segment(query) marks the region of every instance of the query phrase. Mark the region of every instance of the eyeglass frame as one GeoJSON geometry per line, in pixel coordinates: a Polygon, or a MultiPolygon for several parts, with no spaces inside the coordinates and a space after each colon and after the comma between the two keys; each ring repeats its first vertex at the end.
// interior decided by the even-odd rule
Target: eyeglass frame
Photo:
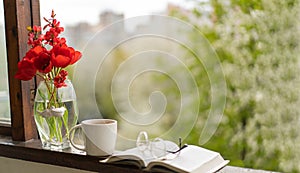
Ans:
{"type": "MultiPolygon", "coordinates": [[[[141,131],[138,136],[136,141],[136,145],[139,150],[142,151],[149,150],[151,152],[152,156],[156,158],[160,158],[160,157],[156,157],[151,151],[153,150],[149,147],[151,146],[151,142],[148,137],[148,135],[146,131],[141,131]],[[143,137],[144,137],[145,143],[141,143],[139,140],[143,137]],[[145,148],[141,148],[141,146],[145,146],[145,148]]],[[[176,157],[180,154],[180,151],[189,146],[186,144],[182,145],[182,140],[180,136],[179,138],[179,142],[178,149],[175,151],[165,150],[166,153],[173,154],[177,154],[176,157]]],[[[155,138],[154,141],[159,141],[164,142],[164,140],[160,138],[155,138]]],[[[165,160],[165,158],[161,158],[163,160],[165,160]]]]}

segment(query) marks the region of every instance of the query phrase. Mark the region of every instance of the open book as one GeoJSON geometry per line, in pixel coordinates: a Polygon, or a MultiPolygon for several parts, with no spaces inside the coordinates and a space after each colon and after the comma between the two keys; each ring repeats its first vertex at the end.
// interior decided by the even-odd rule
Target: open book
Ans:
{"type": "MultiPolygon", "coordinates": [[[[137,148],[130,149],[116,153],[104,160],[102,160],[99,162],[107,163],[125,165],[132,166],[136,166],[141,169],[144,169],[151,172],[173,172],[186,173],[191,172],[191,173],[195,172],[200,173],[212,173],[217,171],[224,167],[230,161],[224,160],[220,154],[216,152],[198,146],[192,145],[188,145],[187,147],[181,150],[179,155],[172,159],[168,159],[154,158],[151,154],[147,154],[143,151],[141,151],[137,148]]],[[[177,145],[174,143],[166,140],[168,149],[172,145],[177,145]]]]}

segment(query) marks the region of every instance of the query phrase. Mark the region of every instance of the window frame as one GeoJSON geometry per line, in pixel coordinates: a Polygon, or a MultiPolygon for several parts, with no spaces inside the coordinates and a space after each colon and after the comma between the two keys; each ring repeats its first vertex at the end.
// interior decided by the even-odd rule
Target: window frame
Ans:
{"type": "Polygon", "coordinates": [[[28,161],[72,168],[90,171],[113,172],[122,172],[127,173],[131,172],[138,173],[144,172],[143,170],[135,168],[135,169],[99,163],[99,157],[86,155],[82,152],[74,151],[70,148],[68,150],[58,151],[44,150],[42,147],[41,141],[37,139],[37,131],[33,116],[33,106],[36,87],[40,80],[39,78],[35,78],[29,81],[23,81],[13,78],[18,69],[16,64],[21,60],[28,50],[27,39],[28,37],[26,28],[27,26],[40,25],[40,11],[39,0],[3,0],[4,13],[5,17],[5,31],[7,55],[8,77],[10,104],[11,120],[11,124],[4,123],[0,123],[0,157],[4,157],[28,161]]]}
{"type": "Polygon", "coordinates": [[[13,140],[20,141],[24,141],[32,139],[37,138],[37,134],[36,127],[34,122],[33,113],[33,106],[35,91],[37,84],[37,79],[33,79],[29,81],[21,81],[14,78],[14,76],[18,69],[17,66],[18,63],[23,57],[29,48],[27,44],[27,33],[26,26],[40,25],[40,13],[39,0],[3,0],[4,13],[5,23],[5,33],[7,54],[8,76],[9,93],[10,101],[11,125],[2,123],[0,125],[0,135],[11,135],[13,140]]]}
{"type": "MultiPolygon", "coordinates": [[[[21,81],[13,77],[18,70],[17,65],[29,48],[27,44],[27,26],[40,25],[40,7],[39,0],[3,0],[5,23],[5,33],[7,54],[8,76],[9,93],[10,101],[11,124],[3,123],[0,122],[0,157],[4,157],[24,160],[34,162],[73,168],[90,171],[99,171],[104,172],[144,173],[148,171],[140,169],[113,165],[111,164],[99,163],[99,157],[86,155],[81,153],[77,153],[70,149],[66,151],[54,151],[42,149],[41,141],[36,138],[38,137],[33,115],[33,106],[36,87],[40,80],[39,78],[35,78],[29,81],[21,81]],[[17,141],[28,141],[26,142],[15,142],[17,141]]],[[[235,170],[239,170],[239,172],[251,172],[253,171],[241,168],[228,167],[227,171],[223,172],[232,172],[235,170]]]]}
{"type": "Polygon", "coordinates": [[[41,141],[37,139],[37,131],[33,116],[33,106],[36,87],[40,80],[39,78],[35,78],[29,81],[23,81],[13,78],[18,69],[17,66],[18,62],[23,58],[29,48],[27,44],[27,26],[40,25],[40,11],[39,0],[3,0],[4,13],[5,17],[5,31],[7,55],[8,75],[9,94],[10,100],[11,124],[4,123],[0,123],[0,157],[4,157],[34,162],[79,169],[90,171],[115,172],[135,172],[137,173],[145,171],[138,169],[127,168],[98,163],[100,158],[93,156],[89,156],[71,149],[64,151],[58,151],[44,150],[42,147],[41,141]]]}

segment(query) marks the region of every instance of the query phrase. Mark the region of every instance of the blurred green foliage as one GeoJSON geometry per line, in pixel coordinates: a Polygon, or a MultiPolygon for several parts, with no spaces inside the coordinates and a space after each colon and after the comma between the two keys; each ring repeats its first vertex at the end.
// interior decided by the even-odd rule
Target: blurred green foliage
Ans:
{"type": "MultiPolygon", "coordinates": [[[[299,40],[300,36],[299,27],[300,8],[298,0],[281,1],[277,0],[211,0],[206,2],[200,1],[193,11],[193,17],[198,18],[197,22],[187,17],[179,17],[182,19],[186,19],[202,32],[215,49],[221,61],[227,84],[227,102],[222,121],[217,131],[205,147],[218,151],[227,159],[231,160],[231,165],[287,172],[300,172],[299,160],[300,138],[298,133],[300,129],[299,112],[300,95],[299,58],[300,53],[299,40]],[[208,16],[210,23],[201,23],[201,17],[208,16]],[[212,8],[209,12],[202,10],[209,6],[212,8]]],[[[189,143],[198,143],[201,129],[201,122],[206,120],[200,115],[205,114],[205,110],[200,110],[199,121],[186,140],[189,143]]],[[[200,78],[205,72],[199,70],[198,79],[202,86],[209,86],[208,80],[200,78]]],[[[178,13],[172,13],[178,16],[185,15],[178,13]]],[[[191,70],[198,66],[191,66],[191,70]]]]}
{"type": "MultiPolygon", "coordinates": [[[[216,51],[222,66],[227,85],[226,104],[221,122],[217,130],[204,147],[220,152],[223,157],[230,160],[231,165],[286,172],[300,172],[300,115],[300,75],[299,63],[300,49],[299,43],[300,33],[300,11],[299,0],[215,0],[195,1],[195,8],[189,12],[178,7],[170,11],[170,15],[186,21],[191,24],[202,33],[216,51]]],[[[111,95],[111,89],[113,75],[120,65],[134,53],[144,50],[162,50],[178,56],[195,78],[200,102],[198,119],[189,135],[185,138],[185,142],[198,145],[203,128],[208,117],[211,106],[211,83],[204,65],[192,53],[187,51],[185,47],[179,47],[173,43],[161,39],[146,38],[134,40],[114,50],[111,56],[103,64],[103,70],[99,71],[96,81],[96,98],[103,117],[118,118],[118,113],[115,109],[111,95]]],[[[196,105],[198,100],[193,100],[187,105],[182,106],[180,101],[181,97],[178,86],[166,75],[145,74],[132,81],[132,85],[129,89],[131,103],[138,111],[143,112],[149,110],[149,95],[156,90],[164,92],[168,104],[164,115],[157,125],[141,126],[136,127],[119,119],[120,133],[131,137],[135,139],[137,132],[141,130],[149,130],[149,135],[155,137],[170,129],[178,117],[178,112],[182,111],[187,120],[179,131],[188,128],[190,108],[196,105]]],[[[166,65],[162,62],[157,62],[158,66],[164,68],[168,72],[176,74],[181,72],[178,67],[170,63],[166,65]]],[[[187,34],[187,36],[193,44],[193,51],[201,46],[193,32],[187,34]]],[[[121,103],[129,100],[118,100],[121,103]]],[[[186,83],[187,88],[193,86],[186,83]]],[[[86,100],[86,108],[90,104],[86,100]]]]}

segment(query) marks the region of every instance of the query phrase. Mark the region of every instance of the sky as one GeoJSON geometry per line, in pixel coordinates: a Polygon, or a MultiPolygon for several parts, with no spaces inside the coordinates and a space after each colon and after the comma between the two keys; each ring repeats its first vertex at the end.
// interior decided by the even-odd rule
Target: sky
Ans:
{"type": "Polygon", "coordinates": [[[41,12],[41,16],[49,16],[53,8],[57,14],[57,18],[60,18],[64,23],[64,25],[73,25],[79,22],[86,21],[91,24],[95,24],[99,22],[99,15],[101,11],[110,10],[119,13],[123,13],[126,19],[127,18],[142,15],[157,13],[165,10],[168,3],[176,4],[184,7],[188,8],[192,6],[191,0],[40,0],[41,12]]]}
{"type": "MultiPolygon", "coordinates": [[[[80,22],[86,21],[91,24],[95,24],[99,22],[99,15],[101,11],[110,10],[119,13],[123,13],[125,16],[125,18],[162,12],[166,9],[168,3],[179,5],[186,8],[191,8],[196,0],[40,0],[40,5],[41,17],[46,17],[50,16],[52,8],[58,16],[56,17],[63,21],[62,25],[74,25],[80,22]]],[[[4,13],[3,7],[3,3],[0,3],[0,23],[3,23],[4,19],[3,13],[4,13]]]]}

